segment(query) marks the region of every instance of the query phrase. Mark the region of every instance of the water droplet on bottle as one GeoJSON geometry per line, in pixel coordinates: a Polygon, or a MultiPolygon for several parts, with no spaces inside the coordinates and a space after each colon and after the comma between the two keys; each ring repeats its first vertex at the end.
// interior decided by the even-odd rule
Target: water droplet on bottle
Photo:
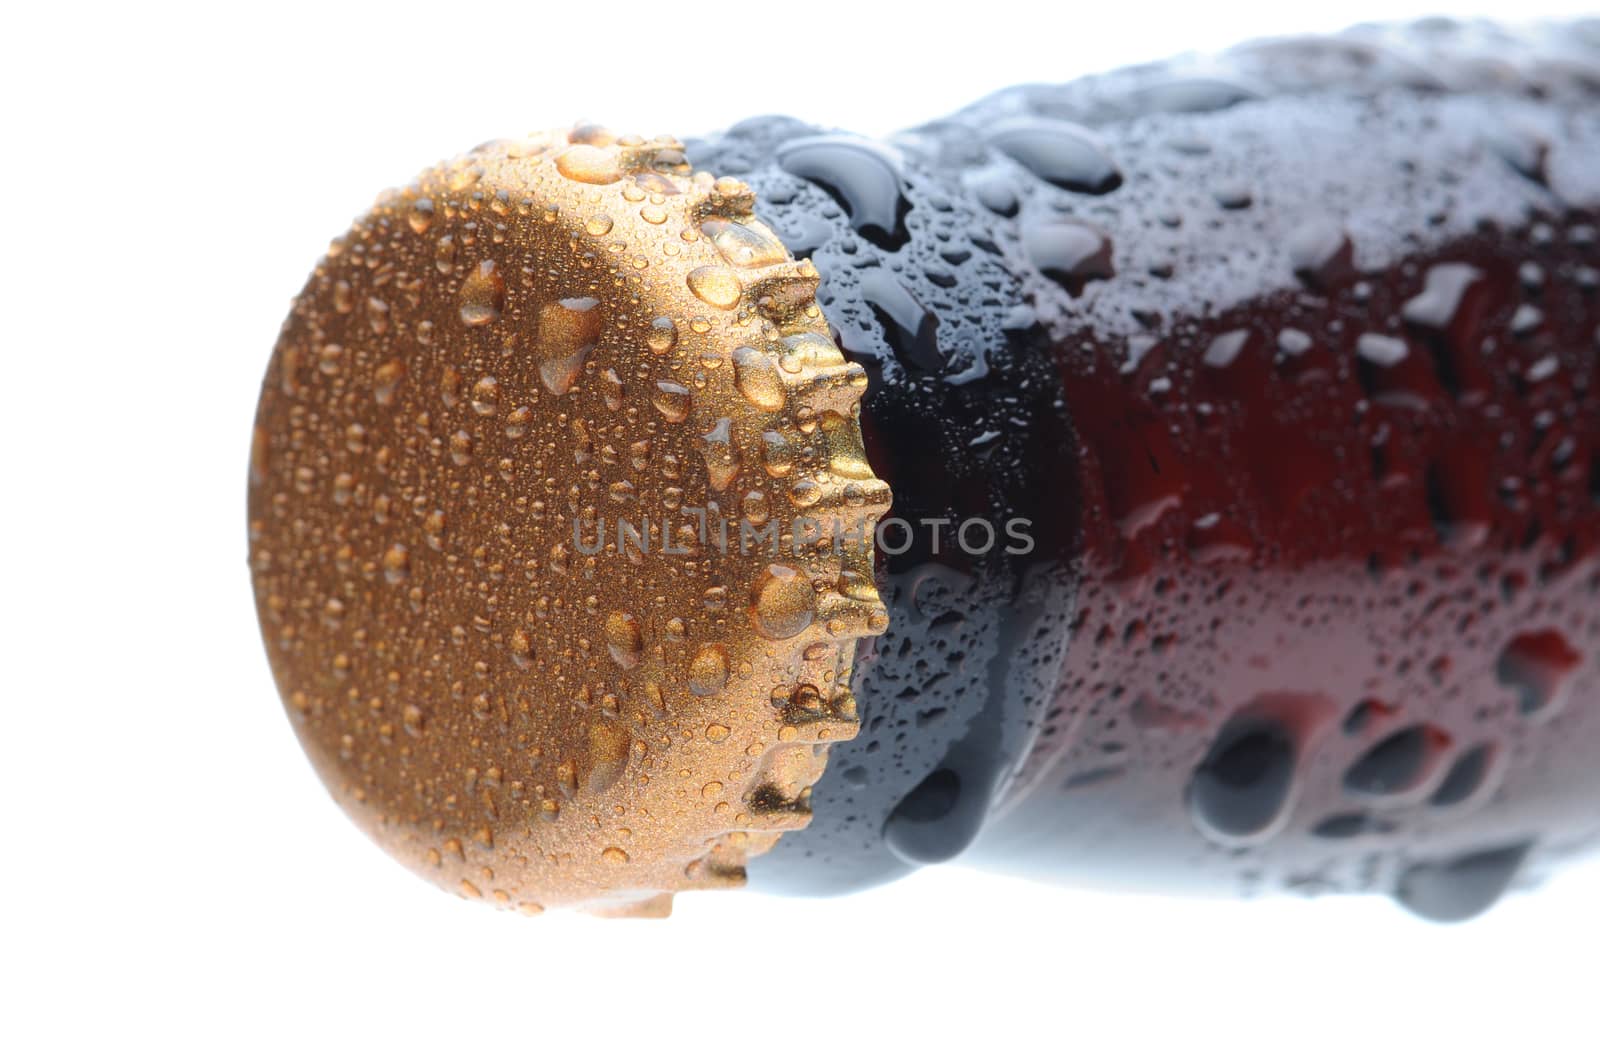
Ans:
{"type": "Polygon", "coordinates": [[[1459,552],[1475,551],[1488,540],[1494,520],[1493,502],[1490,495],[1490,478],[1487,458],[1476,446],[1462,445],[1449,449],[1427,467],[1424,479],[1427,505],[1441,543],[1459,552]]]}
{"type": "Polygon", "coordinates": [[[1114,275],[1112,242],[1106,235],[1086,225],[1074,222],[1054,222],[1029,226],[1024,235],[1024,249],[1037,268],[1044,274],[1063,286],[1074,296],[1080,295],[1089,280],[1109,279],[1114,275]]]}
{"type": "Polygon", "coordinates": [[[1202,364],[1210,369],[1225,370],[1232,366],[1246,347],[1251,337],[1249,329],[1234,329],[1219,335],[1211,342],[1202,358],[1202,364]]]}
{"type": "Polygon", "coordinates": [[[1251,207],[1255,199],[1248,185],[1240,181],[1225,181],[1213,189],[1213,200],[1225,210],[1242,210],[1251,207]]]}
{"type": "Polygon", "coordinates": [[[1111,192],[1122,184],[1122,174],[1086,129],[1064,121],[1030,119],[1003,127],[989,137],[990,143],[1040,178],[1064,190],[1097,195],[1111,192]]]}
{"type": "Polygon", "coordinates": [[[1369,831],[1372,826],[1370,817],[1366,813],[1354,812],[1333,815],[1318,822],[1312,829],[1312,834],[1320,838],[1331,840],[1343,840],[1359,836],[1369,831]]]}
{"type": "Polygon", "coordinates": [[[969,186],[977,199],[985,208],[1002,217],[1014,217],[1019,210],[1020,200],[1016,185],[1010,176],[996,170],[989,170],[969,177],[969,186]]]}
{"type": "Polygon", "coordinates": [[[1394,368],[1406,360],[1409,354],[1409,348],[1403,339],[1376,333],[1363,333],[1357,340],[1357,355],[1371,365],[1384,369],[1394,368]]]}
{"type": "Polygon", "coordinates": [[[1298,225],[1287,237],[1286,246],[1292,268],[1301,281],[1315,290],[1326,291],[1355,274],[1353,244],[1346,230],[1335,221],[1319,217],[1298,225]]]}
{"type": "Polygon", "coordinates": [[[1442,263],[1430,267],[1426,273],[1423,291],[1404,304],[1403,316],[1408,323],[1443,330],[1455,323],[1462,307],[1464,297],[1472,285],[1483,279],[1483,273],[1475,267],[1464,263],[1442,263]]]}
{"type": "Polygon", "coordinates": [[[1372,796],[1385,796],[1407,792],[1421,781],[1432,745],[1428,728],[1418,725],[1405,728],[1387,737],[1359,758],[1344,774],[1343,784],[1347,791],[1372,796]]]}
{"type": "Polygon", "coordinates": [[[1199,822],[1214,832],[1233,838],[1246,838],[1263,833],[1277,821],[1286,806],[1294,778],[1296,753],[1294,741],[1282,726],[1270,720],[1248,718],[1231,722],[1223,728],[1209,753],[1196,770],[1189,789],[1190,808],[1199,822]]]}
{"type": "Polygon", "coordinates": [[[1487,777],[1494,748],[1487,744],[1480,744],[1464,752],[1451,767],[1441,784],[1430,799],[1430,803],[1436,807],[1451,807],[1465,802],[1478,792],[1487,777]]]}
{"type": "Polygon", "coordinates": [[[958,749],[952,754],[956,763],[940,766],[925,777],[892,810],[884,825],[883,838],[889,850],[903,861],[913,864],[934,864],[953,859],[967,849],[976,838],[986,818],[992,787],[991,771],[971,751],[958,749]]]}
{"type": "Polygon", "coordinates": [[[777,151],[778,162],[787,172],[819,185],[847,211],[851,228],[885,250],[896,250],[908,240],[904,218],[910,207],[902,192],[902,180],[896,160],[877,144],[842,136],[807,137],[787,143],[777,151]]]}
{"type": "Polygon", "coordinates": [[[1512,639],[1502,651],[1496,663],[1496,676],[1500,683],[1517,694],[1520,711],[1525,715],[1544,713],[1559,707],[1569,682],[1583,658],[1558,630],[1545,629],[1524,633],[1512,639]]]}
{"type": "Polygon", "coordinates": [[[874,311],[884,330],[884,338],[901,362],[909,368],[930,373],[944,372],[948,363],[938,344],[938,318],[929,310],[887,269],[862,270],[860,282],[862,294],[874,311]]]}
{"type": "MultiPolygon", "coordinates": [[[[1510,330],[1514,336],[1524,339],[1536,332],[1544,324],[1544,314],[1539,308],[1530,304],[1521,304],[1515,311],[1509,325],[1510,330]]],[[[1533,382],[1538,382],[1531,371],[1529,375],[1533,382]]]]}
{"type": "Polygon", "coordinates": [[[1531,181],[1541,185],[1548,185],[1547,165],[1549,146],[1542,136],[1528,129],[1512,124],[1503,124],[1485,131],[1484,139],[1488,146],[1516,172],[1531,181]]]}
{"type": "Polygon", "coordinates": [[[1531,847],[1531,841],[1498,848],[1479,851],[1449,861],[1421,863],[1412,866],[1402,876],[1396,896],[1400,903],[1416,915],[1438,922],[1457,922],[1472,918],[1488,910],[1505,892],[1521,867],[1531,847]]]}
{"type": "Polygon", "coordinates": [[[1180,114],[1204,114],[1226,109],[1244,101],[1259,98],[1256,92],[1244,86],[1222,78],[1198,76],[1169,76],[1140,88],[1133,93],[1133,105],[1140,113],[1161,112],[1180,114]]]}

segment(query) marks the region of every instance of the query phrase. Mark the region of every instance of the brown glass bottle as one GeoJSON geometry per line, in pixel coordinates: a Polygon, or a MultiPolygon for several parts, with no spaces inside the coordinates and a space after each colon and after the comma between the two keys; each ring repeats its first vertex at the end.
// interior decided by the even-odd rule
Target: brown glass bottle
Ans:
{"type": "Polygon", "coordinates": [[[299,736],[338,801],[385,846],[446,889],[530,912],[555,903],[659,914],[675,890],[740,884],[791,892],[846,892],[954,858],[1036,877],[1167,892],[1380,891],[1433,919],[1475,915],[1515,881],[1600,840],[1600,111],[1600,34],[1590,22],[1525,36],[1434,21],[1401,30],[1248,45],[1213,60],[1150,66],[1056,87],[1021,86],[881,143],[768,117],[693,143],[618,137],[590,127],[481,146],[383,199],[329,252],[294,305],[263,388],[251,472],[251,563],[269,655],[299,736]],[[692,539],[691,511],[773,520],[829,513],[877,521],[876,553],[811,544],[782,557],[605,536],[608,514],[692,539]]]}
{"type": "Polygon", "coordinates": [[[861,736],[838,747],[812,796],[813,823],[749,866],[754,884],[779,891],[849,891],[953,856],[1037,877],[1123,888],[1219,892],[1384,890],[1432,918],[1462,918],[1486,907],[1519,872],[1600,838],[1600,665],[1600,421],[1597,56],[1431,23],[1400,33],[1245,46],[1204,72],[1152,67],[1057,88],[1016,88],[881,145],[765,118],[688,147],[695,164],[750,181],[763,218],[822,274],[820,298],[841,348],[870,369],[862,425],[873,469],[895,489],[894,525],[879,530],[879,579],[892,622],[857,658],[861,736]],[[1509,85],[1478,64],[1492,48],[1522,68],[1509,85]]]}

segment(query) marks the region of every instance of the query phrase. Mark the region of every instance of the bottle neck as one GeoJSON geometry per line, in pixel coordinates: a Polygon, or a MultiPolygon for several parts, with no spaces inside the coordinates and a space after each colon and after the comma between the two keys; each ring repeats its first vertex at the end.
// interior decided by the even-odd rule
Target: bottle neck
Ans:
{"type": "Polygon", "coordinates": [[[853,682],[864,725],[859,739],[831,751],[829,768],[813,792],[814,820],[803,834],[751,864],[752,883],[767,889],[811,893],[860,888],[960,854],[975,838],[1033,740],[1059,674],[1071,619],[1080,524],[1077,449],[1056,354],[1045,328],[1031,315],[1014,250],[1005,252],[995,227],[1003,219],[965,188],[962,168],[845,138],[813,135],[782,119],[738,126],[725,140],[690,147],[710,167],[736,157],[758,197],[758,213],[799,254],[810,254],[824,280],[819,294],[841,350],[868,369],[870,383],[861,410],[863,436],[874,473],[894,486],[894,507],[878,530],[877,577],[890,617],[889,632],[860,645],[853,682]]]}

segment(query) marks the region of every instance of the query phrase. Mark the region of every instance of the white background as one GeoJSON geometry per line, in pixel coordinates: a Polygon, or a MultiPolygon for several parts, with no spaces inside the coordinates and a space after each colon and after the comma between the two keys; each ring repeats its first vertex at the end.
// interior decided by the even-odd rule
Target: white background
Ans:
{"type": "MultiPolygon", "coordinates": [[[[1600,867],[1580,867],[1464,928],[1433,928],[1376,899],[1200,903],[1070,892],[943,868],[859,897],[812,902],[733,894],[686,896],[666,923],[502,916],[439,894],[392,864],[338,814],[302,759],[276,700],[255,630],[245,563],[244,470],[255,391],[282,314],[321,249],[379,191],[443,156],[490,138],[590,117],[623,131],[697,133],[770,110],[876,133],[933,117],[1012,81],[1049,80],[1249,37],[1424,13],[1412,2],[1036,5],[984,1],[944,15],[927,5],[768,0],[641,4],[476,2],[421,5],[238,3],[192,8],[24,4],[0,16],[4,371],[0,383],[4,726],[0,734],[0,1057],[31,1058],[654,1059],[916,1058],[1569,1060],[1600,1057],[1595,1008],[1600,867]]],[[[1454,11],[1520,18],[1580,9],[1583,4],[1464,1],[1454,11]]]]}

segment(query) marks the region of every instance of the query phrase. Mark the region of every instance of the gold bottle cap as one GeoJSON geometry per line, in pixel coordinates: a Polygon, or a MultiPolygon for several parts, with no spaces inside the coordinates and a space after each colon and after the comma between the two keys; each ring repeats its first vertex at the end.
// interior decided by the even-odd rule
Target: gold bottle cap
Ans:
{"type": "Polygon", "coordinates": [[[867,376],[842,356],[814,299],[818,276],[752,215],[754,196],[743,182],[691,172],[677,141],[620,138],[589,127],[485,145],[386,195],[328,251],[291,308],[263,384],[253,442],[249,497],[251,570],[268,656],[298,736],[338,803],[387,850],[445,889],[530,913],[561,904],[614,913],[666,914],[674,890],[740,885],[746,860],[809,820],[808,796],[832,743],[858,730],[849,682],[855,641],[888,623],[872,579],[872,527],[891,497],[865,461],[857,415],[867,376]]]}

